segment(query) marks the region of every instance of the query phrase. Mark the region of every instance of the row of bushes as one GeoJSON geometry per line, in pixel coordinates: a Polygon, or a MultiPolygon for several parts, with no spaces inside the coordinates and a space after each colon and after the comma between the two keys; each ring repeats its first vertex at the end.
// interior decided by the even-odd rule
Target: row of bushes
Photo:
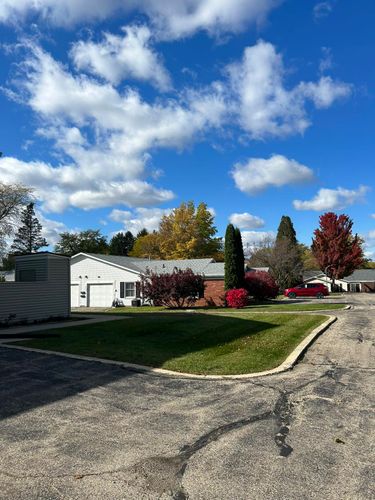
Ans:
{"type": "Polygon", "coordinates": [[[262,300],[275,298],[277,295],[279,290],[275,281],[269,273],[261,271],[253,271],[245,274],[244,283],[243,288],[234,289],[227,291],[225,296],[227,305],[232,308],[242,308],[248,305],[250,297],[256,300],[262,300]]]}
{"type": "MultiPolygon", "coordinates": [[[[145,301],[157,305],[180,308],[187,307],[191,307],[200,298],[204,296],[204,280],[203,276],[195,274],[190,269],[186,270],[175,269],[172,273],[164,273],[158,274],[151,271],[146,272],[142,278],[141,287],[141,295],[145,301]]],[[[244,307],[248,302],[250,297],[256,300],[262,300],[276,297],[278,293],[278,288],[274,280],[269,273],[260,271],[255,271],[246,273],[243,282],[243,288],[230,290],[226,294],[226,301],[228,306],[236,308],[244,307]]]]}

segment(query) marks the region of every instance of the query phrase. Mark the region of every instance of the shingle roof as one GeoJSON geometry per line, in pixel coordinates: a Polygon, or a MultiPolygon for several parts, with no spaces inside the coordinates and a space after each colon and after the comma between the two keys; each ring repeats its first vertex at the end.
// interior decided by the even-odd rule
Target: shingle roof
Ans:
{"type": "MultiPolygon", "coordinates": [[[[375,269],[360,269],[353,272],[350,276],[345,277],[340,281],[351,282],[375,282],[375,269]]],[[[326,277],[322,271],[304,271],[303,281],[307,281],[316,277],[326,277]]]]}
{"type": "Polygon", "coordinates": [[[144,273],[148,269],[159,273],[163,272],[170,273],[176,268],[184,270],[186,269],[190,269],[195,273],[205,273],[206,267],[214,261],[210,258],[200,259],[170,260],[159,260],[153,259],[151,260],[147,259],[124,256],[105,255],[99,254],[84,253],[84,255],[102,260],[112,264],[132,270],[138,273],[144,273]]]}
{"type": "Polygon", "coordinates": [[[350,282],[375,282],[375,269],[360,269],[355,271],[349,276],[344,278],[345,281],[350,282]]]}
{"type": "Polygon", "coordinates": [[[210,277],[220,277],[224,278],[224,263],[222,262],[210,262],[206,267],[204,271],[205,276],[210,277]]]}
{"type": "Polygon", "coordinates": [[[158,273],[171,273],[175,268],[183,270],[190,269],[195,273],[205,273],[206,268],[212,263],[213,259],[206,258],[208,259],[197,259],[175,260],[151,260],[143,261],[141,265],[140,262],[138,265],[142,266],[142,270],[145,271],[148,269],[158,273]]]}
{"type": "MultiPolygon", "coordinates": [[[[82,253],[84,255],[102,260],[107,262],[133,271],[137,273],[144,273],[148,269],[154,272],[161,273],[163,272],[170,273],[176,268],[181,270],[190,269],[197,274],[203,274],[208,278],[220,278],[224,279],[224,262],[216,262],[211,258],[175,260],[166,260],[148,259],[124,256],[119,256],[88,253],[82,253]]],[[[255,267],[250,270],[267,271],[270,269],[268,268],[259,268],[255,267]]],[[[81,254],[77,254],[71,258],[73,259],[81,254]]]]}
{"type": "Polygon", "coordinates": [[[307,270],[303,272],[303,280],[305,281],[316,277],[325,274],[320,270],[307,270]]]}

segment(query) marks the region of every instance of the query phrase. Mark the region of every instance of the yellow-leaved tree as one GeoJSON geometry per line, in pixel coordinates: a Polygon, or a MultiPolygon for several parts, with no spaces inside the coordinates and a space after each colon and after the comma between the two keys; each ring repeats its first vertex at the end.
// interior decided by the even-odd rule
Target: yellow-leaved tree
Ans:
{"type": "Polygon", "coordinates": [[[138,237],[135,241],[134,245],[132,249],[129,253],[129,256],[141,258],[154,259],[158,259],[162,258],[160,246],[160,235],[156,232],[151,233],[143,235],[138,237]]]}
{"type": "Polygon", "coordinates": [[[182,204],[168,215],[162,217],[159,230],[161,255],[166,259],[183,259],[207,257],[213,257],[220,251],[221,245],[221,240],[214,237],[217,231],[214,225],[214,218],[212,214],[205,203],[200,203],[196,208],[192,201],[182,203],[182,204]]]}

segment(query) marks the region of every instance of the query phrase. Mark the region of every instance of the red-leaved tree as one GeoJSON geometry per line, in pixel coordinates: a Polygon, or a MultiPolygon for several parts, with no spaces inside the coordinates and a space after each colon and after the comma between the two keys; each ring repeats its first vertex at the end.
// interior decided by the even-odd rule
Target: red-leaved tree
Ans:
{"type": "Polygon", "coordinates": [[[312,246],[313,253],[319,264],[320,268],[332,281],[332,288],[334,289],[336,279],[341,279],[351,274],[363,264],[364,260],[362,241],[356,233],[354,236],[352,232],[353,222],[346,214],[338,215],[332,212],[328,212],[320,216],[319,221],[319,228],[314,231],[314,236],[312,246]]]}
{"type": "Polygon", "coordinates": [[[198,299],[204,295],[204,281],[203,276],[195,274],[190,269],[182,270],[176,268],[172,273],[157,273],[150,271],[146,272],[142,277],[141,282],[141,289],[144,300],[150,301],[155,305],[180,308],[192,306],[198,299]]]}
{"type": "Polygon", "coordinates": [[[275,298],[278,294],[279,288],[276,282],[272,276],[268,272],[262,271],[253,271],[245,273],[245,286],[250,296],[254,297],[257,300],[262,300],[271,298],[275,298]]]}

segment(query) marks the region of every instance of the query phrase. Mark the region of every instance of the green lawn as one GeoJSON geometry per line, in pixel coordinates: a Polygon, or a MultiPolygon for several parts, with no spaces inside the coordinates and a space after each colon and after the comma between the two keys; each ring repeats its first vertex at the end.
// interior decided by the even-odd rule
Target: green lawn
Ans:
{"type": "Polygon", "coordinates": [[[63,328],[49,331],[60,336],[19,342],[24,346],[98,357],[199,374],[238,374],[255,372],[273,368],[282,363],[297,344],[317,326],[327,319],[324,315],[276,314],[265,313],[252,315],[250,312],[212,313],[155,313],[143,314],[128,312],[128,318],[104,323],[63,328]]]}
{"type": "MultiPolygon", "coordinates": [[[[285,303],[276,304],[274,303],[263,303],[251,305],[240,310],[244,312],[276,312],[285,311],[289,312],[300,311],[307,312],[325,310],[323,311],[334,310],[339,310],[344,308],[347,304],[340,304],[324,303],[324,301],[316,303],[300,303],[302,304],[289,303],[285,301],[285,303]]],[[[173,310],[162,307],[144,306],[146,307],[131,307],[105,308],[94,310],[85,311],[84,309],[75,311],[75,313],[82,315],[87,314],[121,314],[126,315],[136,313],[136,314],[162,312],[172,312],[183,313],[183,310],[173,310]]],[[[211,312],[229,313],[238,312],[236,309],[215,307],[202,307],[191,309],[201,312],[211,312]]]]}

